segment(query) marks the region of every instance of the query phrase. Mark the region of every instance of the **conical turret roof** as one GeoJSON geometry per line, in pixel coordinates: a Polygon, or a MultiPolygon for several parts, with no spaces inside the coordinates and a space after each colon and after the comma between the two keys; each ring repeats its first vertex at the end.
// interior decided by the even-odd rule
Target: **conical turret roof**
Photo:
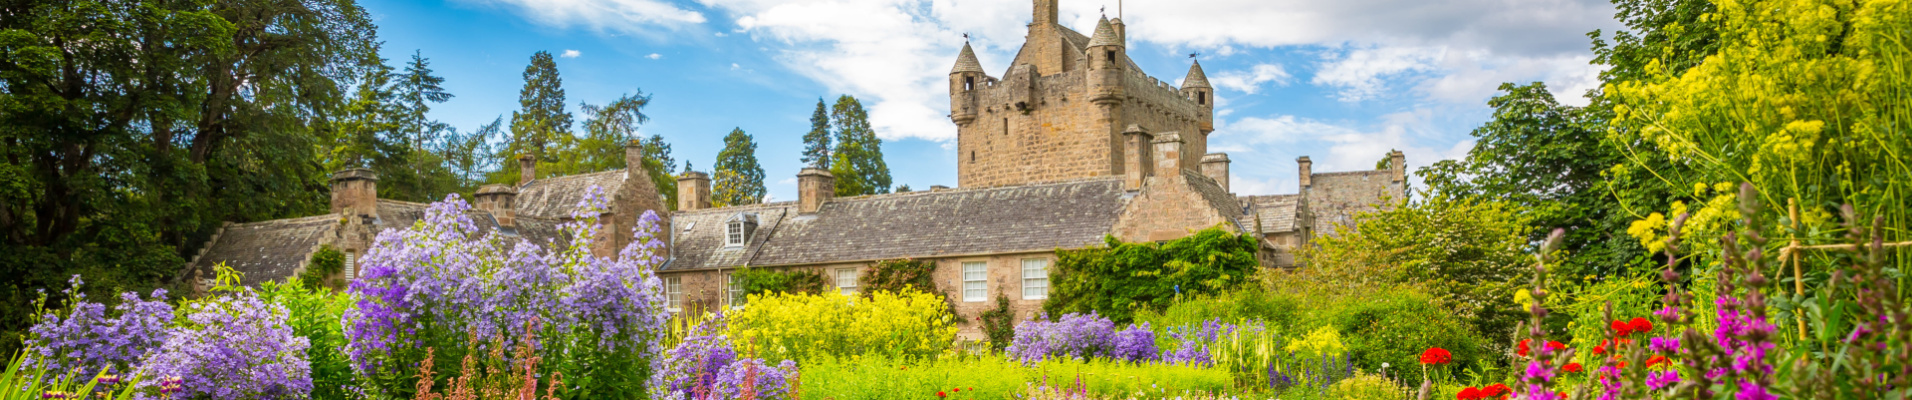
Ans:
{"type": "Polygon", "coordinates": [[[984,72],[973,50],[968,42],[966,42],[960,53],[957,61],[950,74],[954,74],[972,72],[980,73],[984,72]]]}
{"type": "Polygon", "coordinates": [[[1111,46],[1123,47],[1124,45],[1120,37],[1115,31],[1108,18],[1104,16],[1099,21],[1090,41],[1086,47],[1111,46]]]}
{"type": "Polygon", "coordinates": [[[1198,61],[1195,61],[1182,83],[1182,88],[1212,88],[1205,75],[1198,61]]]}

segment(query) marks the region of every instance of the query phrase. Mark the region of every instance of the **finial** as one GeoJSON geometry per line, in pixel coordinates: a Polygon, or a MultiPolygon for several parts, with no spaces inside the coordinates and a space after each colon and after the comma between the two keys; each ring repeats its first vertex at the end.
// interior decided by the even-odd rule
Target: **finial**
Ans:
{"type": "Polygon", "coordinates": [[[1099,10],[1103,17],[1106,18],[1106,4],[1099,9],[1099,10]]]}
{"type": "Polygon", "coordinates": [[[963,33],[962,35],[966,42],[970,40],[970,35],[967,33],[963,33]]]}
{"type": "Polygon", "coordinates": [[[1200,52],[1189,53],[1189,58],[1194,59],[1198,57],[1199,53],[1200,52]]]}

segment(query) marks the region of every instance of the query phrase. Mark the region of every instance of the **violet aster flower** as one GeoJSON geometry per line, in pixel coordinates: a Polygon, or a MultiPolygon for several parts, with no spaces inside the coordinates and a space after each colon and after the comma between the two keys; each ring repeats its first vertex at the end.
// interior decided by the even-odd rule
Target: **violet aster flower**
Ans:
{"type": "Polygon", "coordinates": [[[43,315],[41,321],[28,328],[25,344],[29,350],[25,362],[29,365],[48,370],[65,371],[80,370],[89,375],[103,371],[128,371],[147,354],[158,347],[169,336],[165,326],[173,319],[173,307],[166,302],[167,290],[157,288],[144,301],[134,292],[121,293],[121,302],[108,313],[105,305],[88,301],[78,289],[85,284],[78,274],[69,279],[70,286],[65,290],[71,305],[67,310],[53,312],[43,315]]]}
{"type": "MultiPolygon", "coordinates": [[[[187,310],[190,323],[171,328],[168,339],[140,368],[139,375],[151,377],[176,377],[175,391],[184,396],[223,399],[289,399],[306,397],[313,388],[306,351],[309,346],[306,338],[296,336],[286,322],[289,314],[285,307],[263,301],[247,289],[235,296],[191,304],[187,310]]],[[[164,380],[142,380],[141,387],[158,390],[164,380]]]]}

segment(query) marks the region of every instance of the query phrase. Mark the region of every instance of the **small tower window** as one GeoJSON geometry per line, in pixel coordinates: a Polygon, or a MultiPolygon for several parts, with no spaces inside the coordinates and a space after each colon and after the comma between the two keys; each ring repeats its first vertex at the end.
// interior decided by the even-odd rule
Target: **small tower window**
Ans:
{"type": "Polygon", "coordinates": [[[1196,92],[1197,97],[1198,105],[1206,105],[1206,92],[1196,92]]]}
{"type": "Polygon", "coordinates": [[[975,151],[972,151],[970,155],[970,163],[974,163],[976,158],[975,155],[975,151]]]}
{"type": "Polygon", "coordinates": [[[963,90],[966,91],[972,90],[974,85],[974,77],[965,77],[964,80],[963,90]]]}
{"type": "Polygon", "coordinates": [[[748,243],[757,225],[757,217],[755,214],[741,213],[734,216],[726,222],[726,246],[730,247],[743,246],[748,243]]]}
{"type": "Polygon", "coordinates": [[[1110,50],[1105,52],[1106,61],[1112,64],[1116,61],[1116,51],[1110,50]]]}

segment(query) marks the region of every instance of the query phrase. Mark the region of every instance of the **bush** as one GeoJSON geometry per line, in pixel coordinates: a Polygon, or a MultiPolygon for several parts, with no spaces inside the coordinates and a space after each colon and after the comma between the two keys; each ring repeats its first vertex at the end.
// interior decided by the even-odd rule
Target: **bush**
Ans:
{"type": "Polygon", "coordinates": [[[296,336],[306,338],[310,343],[305,355],[311,365],[312,399],[347,399],[347,386],[354,385],[355,375],[345,351],[346,341],[341,321],[346,309],[352,306],[351,298],[331,289],[306,287],[302,282],[264,282],[256,293],[264,301],[283,306],[289,314],[286,322],[296,336]]]}
{"type": "Polygon", "coordinates": [[[749,298],[749,307],[727,313],[729,336],[739,349],[772,361],[793,360],[803,363],[822,358],[879,355],[905,359],[930,358],[948,349],[955,339],[956,328],[944,302],[937,295],[907,290],[902,293],[881,292],[871,293],[866,297],[854,297],[829,291],[820,295],[790,294],[756,296],[749,298]]]}
{"type": "Polygon", "coordinates": [[[1375,296],[1368,301],[1354,304],[1338,311],[1333,318],[1334,326],[1341,334],[1350,356],[1362,370],[1377,370],[1386,362],[1403,377],[1412,377],[1411,381],[1419,381],[1419,355],[1429,348],[1438,347],[1449,350],[1452,354],[1452,363],[1448,368],[1462,371],[1482,359],[1482,348],[1486,342],[1471,330],[1464,321],[1457,320],[1426,296],[1406,291],[1396,291],[1375,296]]]}
{"type": "Polygon", "coordinates": [[[333,279],[343,272],[344,255],[329,245],[324,245],[312,255],[304,271],[298,275],[297,279],[306,289],[333,288],[340,287],[339,279],[333,279]]]}
{"type": "Polygon", "coordinates": [[[1360,374],[1351,378],[1342,380],[1334,384],[1329,391],[1331,398],[1347,400],[1391,400],[1409,397],[1413,392],[1382,377],[1376,375],[1360,374]]]}
{"type": "Polygon", "coordinates": [[[1301,315],[1299,303],[1293,296],[1271,293],[1258,287],[1251,286],[1245,288],[1212,295],[1201,295],[1185,296],[1162,310],[1143,310],[1136,313],[1135,320],[1148,322],[1159,327],[1168,327],[1198,325],[1210,320],[1226,323],[1239,323],[1252,320],[1261,322],[1271,329],[1284,332],[1293,330],[1301,315]]]}
{"type": "Polygon", "coordinates": [[[1179,295],[1215,294],[1235,289],[1248,282],[1259,266],[1256,256],[1261,241],[1250,234],[1231,234],[1219,228],[1208,228],[1188,237],[1160,244],[1148,243],[1123,243],[1112,237],[1105,238],[1108,247],[1073,250],[1058,250],[1055,268],[1051,273],[1051,292],[1042,309],[1050,315],[1095,312],[1119,323],[1129,323],[1138,309],[1164,309],[1179,295]]]}
{"type": "MultiPolygon", "coordinates": [[[[287,322],[289,312],[285,307],[264,301],[250,290],[238,289],[233,293],[191,303],[185,306],[186,320],[170,329],[167,340],[141,364],[138,375],[151,378],[141,382],[138,387],[145,392],[158,392],[168,378],[177,379],[182,398],[253,399],[306,398],[314,388],[307,353],[310,341],[296,335],[287,322]]],[[[222,274],[221,281],[237,282],[237,274],[222,274]]]]}
{"type": "Polygon", "coordinates": [[[896,292],[914,290],[926,293],[938,294],[942,293],[934,283],[933,276],[937,267],[936,263],[909,259],[893,259],[880,261],[872,265],[869,272],[860,277],[859,285],[867,292],[887,291],[896,292]]]}
{"type": "Polygon", "coordinates": [[[725,319],[719,315],[699,323],[674,347],[658,359],[650,386],[651,399],[665,400],[758,398],[765,399],[793,399],[798,371],[795,362],[785,360],[776,367],[770,367],[761,359],[739,356],[729,338],[725,336],[725,319]],[[753,396],[740,396],[748,391],[753,396]]]}
{"type": "Polygon", "coordinates": [[[825,278],[818,272],[801,270],[793,271],[776,271],[753,268],[745,268],[734,273],[733,278],[739,282],[746,296],[779,293],[821,294],[825,285],[825,278]]]}
{"type": "Polygon", "coordinates": [[[880,357],[832,359],[804,364],[802,395],[808,399],[868,400],[907,399],[937,399],[936,392],[944,392],[948,399],[1004,399],[1025,398],[1033,387],[1081,389],[1095,398],[1171,398],[1191,392],[1246,394],[1255,390],[1233,388],[1229,375],[1217,369],[1152,363],[1133,363],[1057,358],[1027,365],[1004,356],[985,356],[977,358],[947,359],[929,362],[898,360],[880,357]]]}
{"type": "Polygon", "coordinates": [[[1118,330],[1112,321],[1092,312],[1088,314],[1067,314],[1053,321],[1038,319],[1026,321],[1016,327],[1012,343],[1006,350],[1011,358],[1031,363],[1049,358],[1105,359],[1129,362],[1138,362],[1161,360],[1161,354],[1157,348],[1155,334],[1146,323],[1118,330]]]}

